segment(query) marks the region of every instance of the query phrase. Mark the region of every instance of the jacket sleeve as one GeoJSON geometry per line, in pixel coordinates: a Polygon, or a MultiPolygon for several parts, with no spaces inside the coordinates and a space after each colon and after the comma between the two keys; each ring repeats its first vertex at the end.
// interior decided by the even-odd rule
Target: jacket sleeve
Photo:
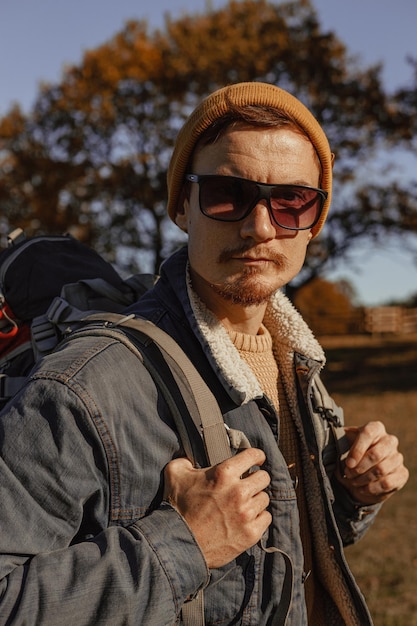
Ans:
{"type": "Polygon", "coordinates": [[[335,517],[343,543],[346,546],[354,543],[363,537],[373,523],[382,505],[383,504],[369,505],[366,506],[354,501],[347,490],[340,483],[334,475],[332,478],[332,485],[334,497],[333,509],[335,517]]]}
{"type": "Polygon", "coordinates": [[[0,624],[57,625],[117,624],[170,625],[176,623],[182,604],[208,582],[208,573],[204,558],[187,524],[165,501],[125,524],[110,525],[109,515],[110,499],[109,485],[113,477],[105,442],[99,435],[78,395],[58,380],[34,380],[24,389],[19,398],[0,415],[0,624]]]}

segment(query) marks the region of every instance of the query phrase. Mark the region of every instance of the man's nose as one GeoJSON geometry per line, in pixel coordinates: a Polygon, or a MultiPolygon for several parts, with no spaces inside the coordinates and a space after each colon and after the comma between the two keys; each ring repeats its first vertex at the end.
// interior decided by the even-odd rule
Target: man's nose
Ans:
{"type": "Polygon", "coordinates": [[[272,220],[266,200],[259,200],[248,216],[242,221],[240,230],[242,238],[249,238],[249,237],[258,242],[266,241],[275,238],[276,234],[276,227],[272,220]]]}

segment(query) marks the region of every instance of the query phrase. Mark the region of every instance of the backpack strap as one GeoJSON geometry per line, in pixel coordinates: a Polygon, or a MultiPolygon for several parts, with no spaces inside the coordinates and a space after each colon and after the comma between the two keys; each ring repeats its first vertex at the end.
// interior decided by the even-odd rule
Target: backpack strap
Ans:
{"type": "Polygon", "coordinates": [[[8,400],[16,395],[24,385],[27,380],[27,376],[9,376],[5,374],[0,374],[0,402],[5,404],[8,400]]]}
{"type": "MultiPolygon", "coordinates": [[[[0,406],[2,409],[8,401],[17,394],[27,381],[27,375],[20,376],[14,375],[10,375],[7,373],[0,373],[0,406]]],[[[30,340],[25,340],[9,351],[0,359],[0,367],[3,368],[8,363],[13,362],[13,360],[32,350],[32,344],[30,340]]]]}
{"type": "Polygon", "coordinates": [[[204,605],[204,595],[202,589],[193,599],[185,603],[181,609],[182,619],[184,626],[205,626],[204,605]]]}
{"type": "MultiPolygon", "coordinates": [[[[232,456],[230,442],[220,409],[214,396],[192,363],[175,341],[161,329],[149,321],[132,316],[125,317],[117,314],[100,313],[87,316],[83,321],[104,321],[107,328],[114,328],[121,327],[134,331],[134,336],[140,343],[146,354],[150,355],[149,349],[153,342],[158,347],[166,362],[187,406],[189,412],[195,424],[202,434],[209,464],[214,465],[232,456]]],[[[148,360],[152,373],[158,377],[160,383],[166,388],[162,378],[151,364],[151,359],[148,360]]],[[[157,365],[162,365],[159,359],[157,365]]]]}

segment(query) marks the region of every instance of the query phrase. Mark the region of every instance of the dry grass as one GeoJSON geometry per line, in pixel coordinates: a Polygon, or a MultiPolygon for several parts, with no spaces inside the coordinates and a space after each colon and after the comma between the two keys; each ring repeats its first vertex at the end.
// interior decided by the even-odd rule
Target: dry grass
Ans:
{"type": "Polygon", "coordinates": [[[345,338],[339,342],[334,339],[323,339],[329,362],[328,370],[324,378],[335,398],[344,408],[347,423],[358,424],[377,419],[384,422],[388,431],[400,437],[400,447],[410,471],[410,480],[404,489],[385,504],[372,529],[362,541],[345,551],[354,573],[366,597],[376,626],[417,626],[417,391],[417,337],[406,337],[373,340],[358,338],[345,338]]]}

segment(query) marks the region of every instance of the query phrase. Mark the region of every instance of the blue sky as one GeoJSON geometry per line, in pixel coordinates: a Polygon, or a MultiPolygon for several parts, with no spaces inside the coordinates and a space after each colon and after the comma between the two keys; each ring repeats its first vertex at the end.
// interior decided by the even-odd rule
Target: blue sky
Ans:
{"type": "MultiPolygon", "coordinates": [[[[128,19],[146,19],[152,27],[162,26],[166,12],[175,18],[185,11],[204,11],[207,6],[220,7],[226,3],[222,0],[154,0],[144,4],[138,0],[16,0],[0,0],[0,115],[4,115],[13,102],[18,102],[26,112],[35,99],[40,82],[59,82],[64,65],[79,63],[85,50],[99,45],[113,36],[128,19]]],[[[322,26],[335,32],[346,44],[350,54],[357,56],[358,63],[367,64],[384,62],[383,78],[388,89],[407,84],[412,78],[411,70],[405,61],[407,54],[417,56],[416,26],[417,22],[417,0],[314,0],[322,26]]],[[[352,269],[340,268],[329,276],[332,280],[343,276],[352,282],[362,303],[368,305],[379,304],[393,298],[403,298],[417,292],[417,266],[406,252],[384,247],[379,250],[363,249],[355,254],[355,265],[352,269]]]]}

